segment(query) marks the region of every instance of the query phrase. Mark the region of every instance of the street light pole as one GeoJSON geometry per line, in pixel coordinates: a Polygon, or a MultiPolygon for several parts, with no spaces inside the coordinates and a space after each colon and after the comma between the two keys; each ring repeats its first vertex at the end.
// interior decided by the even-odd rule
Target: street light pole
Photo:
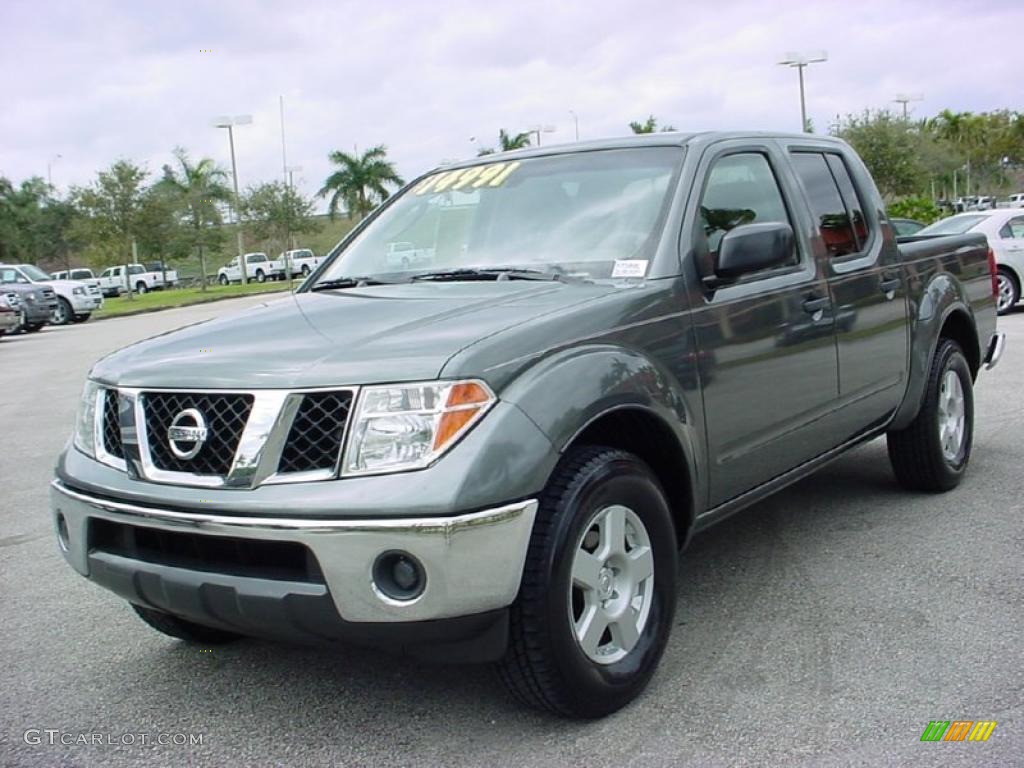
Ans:
{"type": "Polygon", "coordinates": [[[778,64],[798,69],[800,96],[800,101],[802,132],[809,133],[806,109],[804,75],[804,68],[812,63],[827,62],[827,54],[824,50],[805,54],[790,52],[783,54],[782,60],[778,64]]]}
{"type": "Polygon", "coordinates": [[[579,123],[577,114],[573,110],[569,110],[569,113],[572,117],[574,121],[575,137],[575,141],[579,142],[579,123]]]}
{"type": "Polygon", "coordinates": [[[908,118],[908,103],[911,102],[923,101],[923,94],[897,94],[894,100],[894,103],[902,104],[902,118],[905,123],[908,118]]]}
{"type": "Polygon", "coordinates": [[[62,159],[62,155],[58,153],[52,157],[47,163],[47,178],[48,186],[53,187],[52,178],[52,164],[57,160],[62,159]]]}
{"type": "Polygon", "coordinates": [[[248,282],[247,266],[244,259],[244,245],[239,206],[240,202],[237,167],[233,137],[233,127],[237,125],[245,125],[253,123],[251,115],[241,115],[233,117],[220,117],[215,119],[214,123],[215,127],[227,129],[229,140],[234,197],[233,208],[236,227],[236,242],[240,272],[243,285],[248,282]]]}

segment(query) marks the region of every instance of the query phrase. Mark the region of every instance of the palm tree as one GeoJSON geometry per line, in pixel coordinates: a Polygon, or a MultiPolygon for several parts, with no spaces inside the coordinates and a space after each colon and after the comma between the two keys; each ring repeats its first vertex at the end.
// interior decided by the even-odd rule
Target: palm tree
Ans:
{"type": "Polygon", "coordinates": [[[662,132],[672,132],[677,129],[670,125],[666,125],[658,129],[657,124],[657,119],[652,115],[650,115],[644,122],[634,121],[628,124],[634,134],[650,134],[659,130],[662,132]]]}
{"type": "Polygon", "coordinates": [[[333,219],[337,213],[339,202],[344,202],[350,217],[361,219],[377,205],[389,197],[388,186],[399,187],[404,183],[391,162],[386,159],[386,146],[378,145],[359,155],[336,151],[329,153],[328,159],[340,168],[328,177],[317,195],[324,197],[330,195],[328,214],[333,219]]]}
{"type": "Polygon", "coordinates": [[[197,248],[201,269],[201,288],[205,291],[207,287],[207,273],[204,247],[211,242],[211,225],[218,224],[221,219],[217,204],[230,201],[232,197],[231,189],[228,185],[228,174],[209,158],[203,158],[194,163],[190,161],[186,151],[180,147],[173,150],[179,166],[175,169],[168,165],[163,166],[163,177],[159,184],[177,198],[191,233],[189,240],[191,245],[197,248]]]}
{"type": "MultiPolygon", "coordinates": [[[[504,129],[500,129],[498,138],[499,152],[511,151],[528,147],[531,145],[530,136],[530,132],[522,132],[512,135],[504,129]]],[[[483,156],[493,154],[497,151],[492,148],[481,148],[478,152],[478,156],[483,156]]]]}

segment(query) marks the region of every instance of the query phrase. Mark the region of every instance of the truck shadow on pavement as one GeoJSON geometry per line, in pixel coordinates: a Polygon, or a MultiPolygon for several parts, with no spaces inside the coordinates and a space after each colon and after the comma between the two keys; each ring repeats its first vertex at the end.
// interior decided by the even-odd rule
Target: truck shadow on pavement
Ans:
{"type": "MultiPolygon", "coordinates": [[[[873,530],[909,510],[917,514],[913,495],[901,493],[889,469],[883,440],[863,447],[806,479],[697,536],[682,556],[676,627],[660,669],[645,696],[613,717],[632,719],[663,711],[659,697],[703,697],[703,707],[728,706],[729,690],[748,684],[736,678],[735,668],[756,660],[758,641],[748,635],[757,622],[791,612],[786,600],[801,600],[792,613],[805,614],[809,571],[826,567],[833,550],[861,546],[873,536],[873,530]]],[[[214,733],[219,718],[233,719],[233,728],[263,729],[268,724],[328,724],[334,734],[358,728],[363,740],[377,731],[387,745],[429,743],[449,723],[486,725],[513,720],[535,731],[554,733],[588,726],[555,719],[522,709],[505,693],[491,668],[476,666],[434,666],[368,649],[350,647],[308,648],[248,640],[204,650],[183,644],[147,644],[145,661],[158,681],[151,700],[170,707],[182,699],[184,687],[204,702],[204,716],[214,733]]],[[[810,687],[828,685],[828,680],[815,679],[810,687]]]]}

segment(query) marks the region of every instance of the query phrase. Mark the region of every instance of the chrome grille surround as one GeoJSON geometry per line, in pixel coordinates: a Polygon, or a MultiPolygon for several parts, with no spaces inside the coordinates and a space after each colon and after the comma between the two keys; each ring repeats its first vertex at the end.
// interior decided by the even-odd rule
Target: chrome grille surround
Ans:
{"type": "MultiPolygon", "coordinates": [[[[111,387],[101,384],[96,405],[95,432],[96,458],[101,462],[149,482],[195,487],[248,489],[267,484],[318,481],[337,477],[358,387],[338,387],[285,390],[218,390],[111,387]],[[210,436],[207,441],[216,444],[219,452],[215,462],[201,461],[192,469],[191,460],[182,460],[171,455],[167,447],[167,422],[186,407],[214,403],[222,405],[225,397],[236,403],[231,426],[238,434],[210,436]],[[330,402],[330,395],[339,407],[347,406],[340,427],[328,431],[339,440],[329,467],[322,444],[316,462],[281,461],[286,448],[293,459],[303,451],[288,446],[296,420],[308,395],[317,403],[330,402]],[[123,459],[108,450],[115,445],[106,432],[111,414],[108,397],[117,403],[123,459]],[[245,419],[240,419],[236,404],[241,400],[246,403],[245,419]],[[154,413],[154,404],[166,406],[154,413]]],[[[311,406],[306,406],[306,420],[312,411],[311,406]]],[[[210,433],[218,428],[211,419],[210,433]]],[[[299,422],[301,435],[308,429],[299,422]]]]}

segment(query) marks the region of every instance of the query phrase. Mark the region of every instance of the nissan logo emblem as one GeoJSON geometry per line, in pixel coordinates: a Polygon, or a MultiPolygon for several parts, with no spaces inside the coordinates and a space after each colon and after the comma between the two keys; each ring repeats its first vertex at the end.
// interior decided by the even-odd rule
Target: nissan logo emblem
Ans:
{"type": "Polygon", "coordinates": [[[204,417],[196,408],[189,408],[178,413],[172,421],[167,431],[167,436],[170,449],[177,458],[187,460],[194,458],[201,450],[208,436],[208,428],[204,417]]]}

